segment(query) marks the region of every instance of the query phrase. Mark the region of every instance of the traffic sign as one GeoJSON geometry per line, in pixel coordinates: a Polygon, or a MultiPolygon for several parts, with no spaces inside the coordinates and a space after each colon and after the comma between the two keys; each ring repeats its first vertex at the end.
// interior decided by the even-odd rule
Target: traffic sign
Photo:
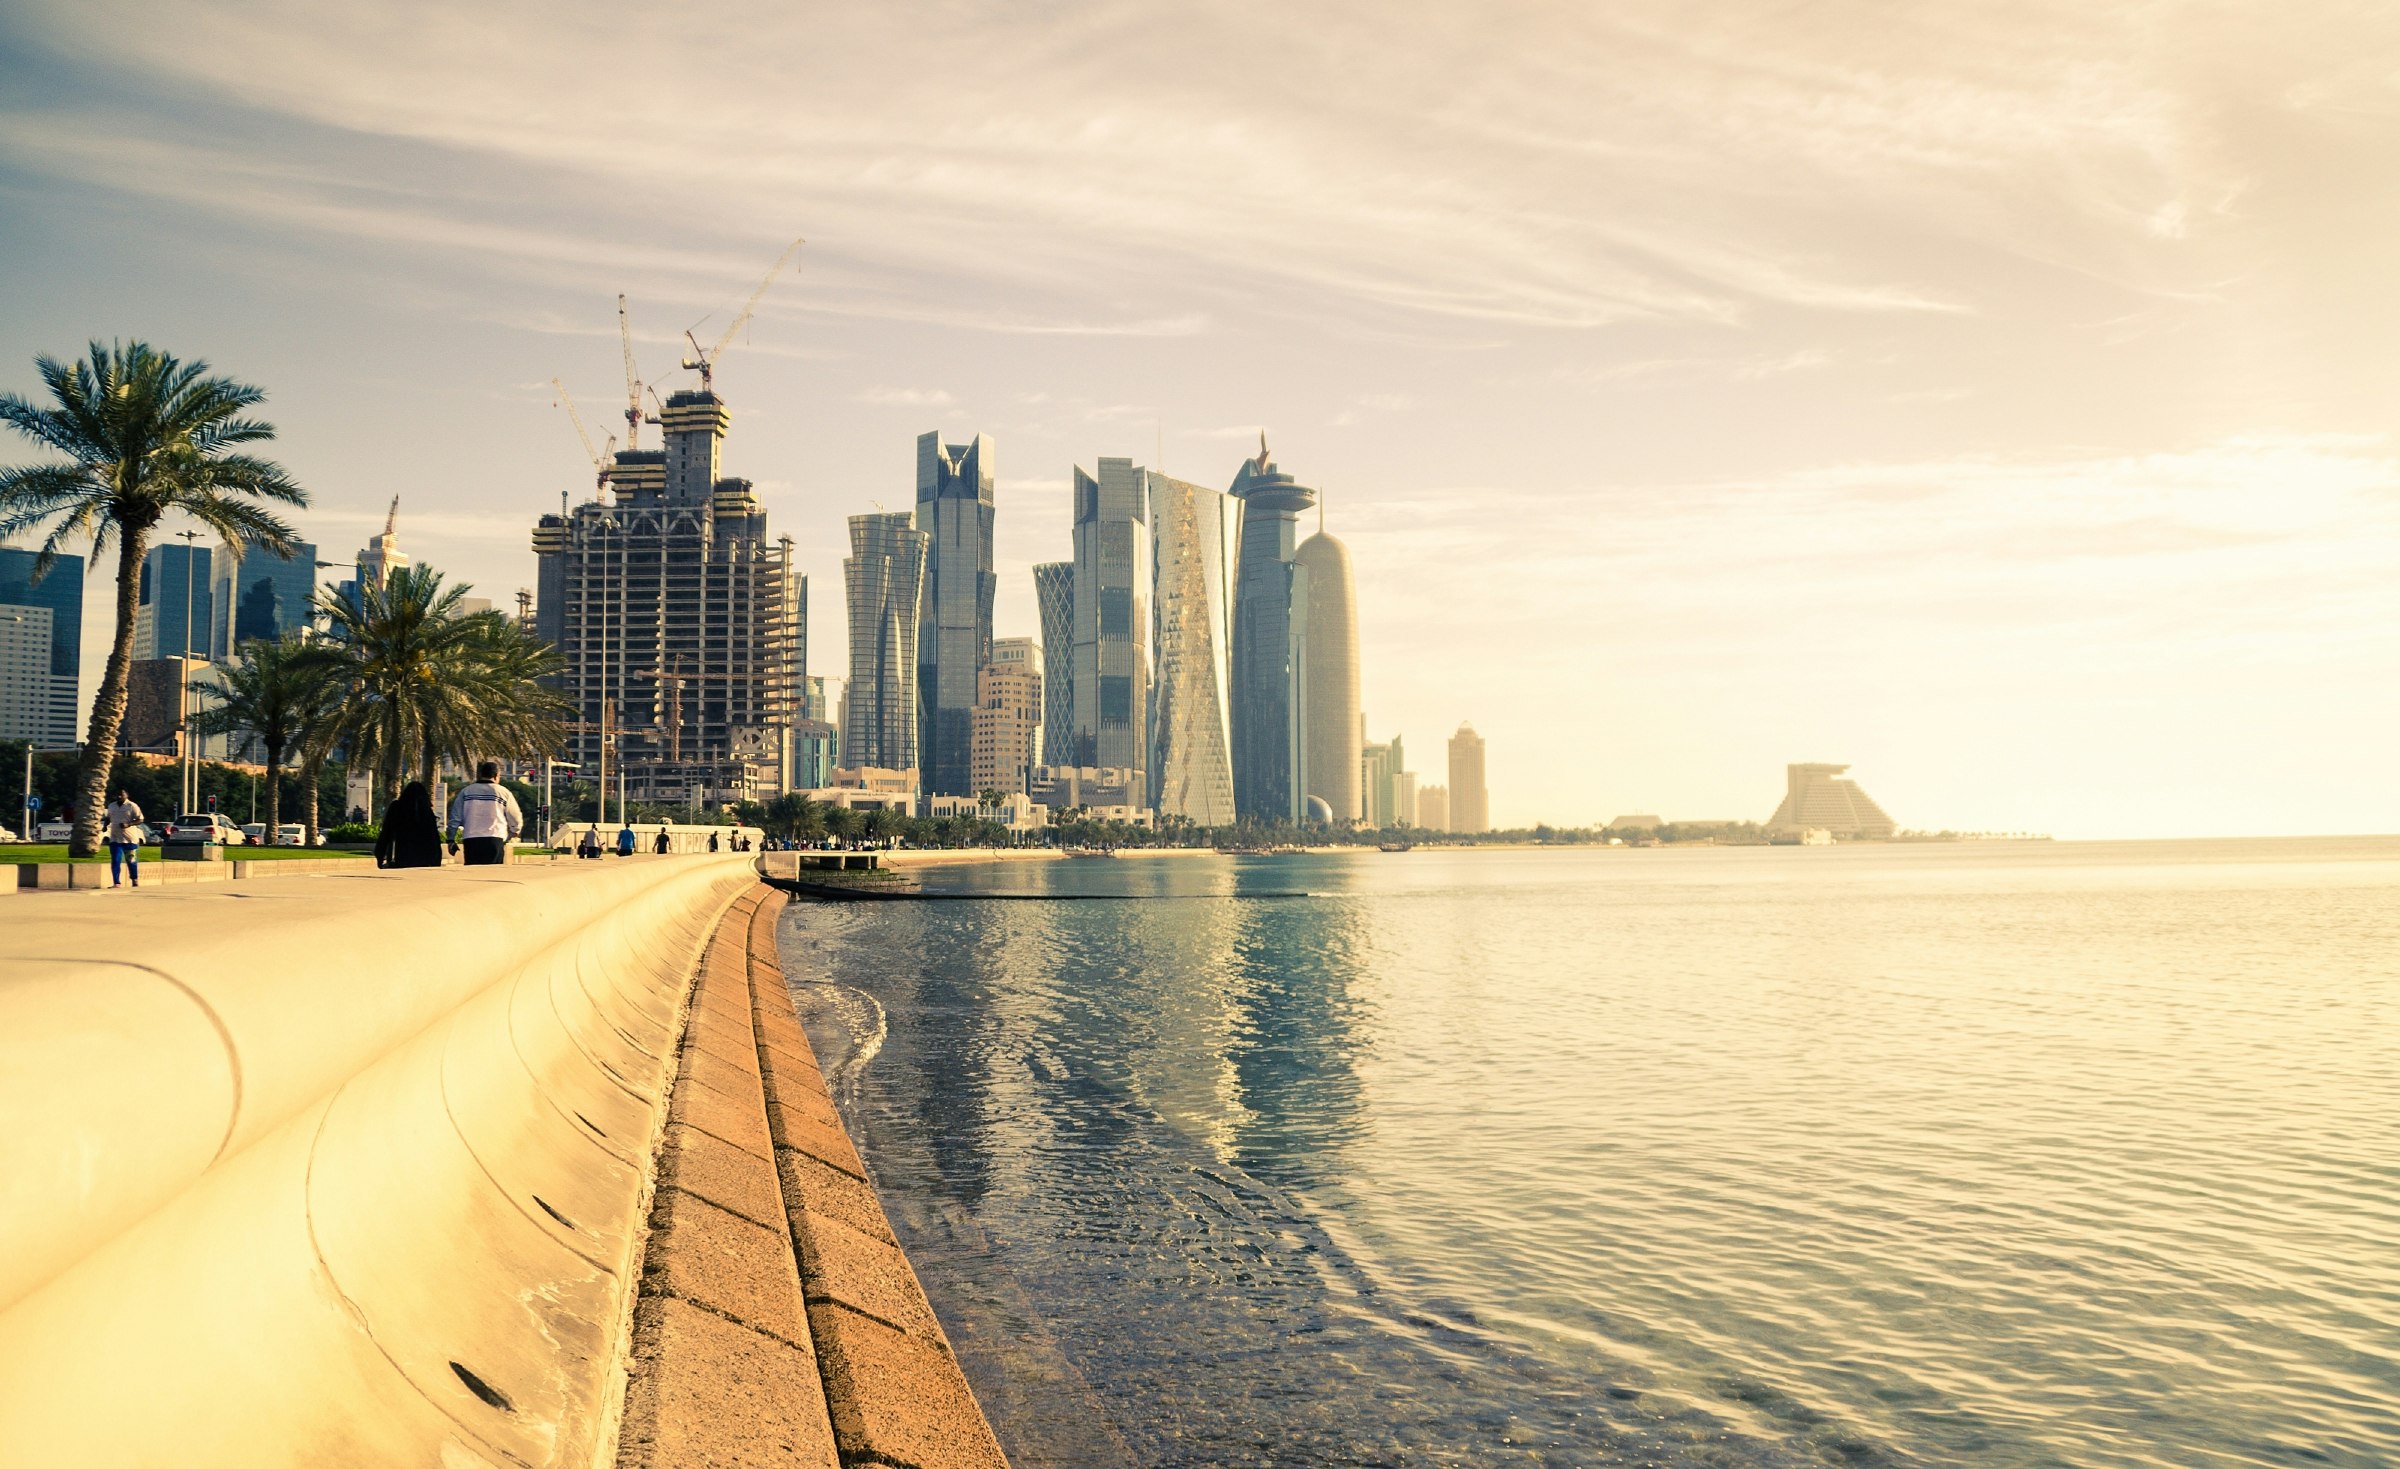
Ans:
{"type": "Polygon", "coordinates": [[[43,800],[37,793],[27,796],[25,803],[28,809],[37,812],[43,808],[43,800]]]}

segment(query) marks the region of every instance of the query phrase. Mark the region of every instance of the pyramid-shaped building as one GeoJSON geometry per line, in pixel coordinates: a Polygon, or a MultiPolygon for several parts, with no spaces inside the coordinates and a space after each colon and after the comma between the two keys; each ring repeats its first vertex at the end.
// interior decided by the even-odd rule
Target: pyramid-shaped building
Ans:
{"type": "Polygon", "coordinates": [[[1822,829],[1837,837],[1887,838],[1895,834],[1896,824],[1854,781],[1840,778],[1849,767],[1845,764],[1803,763],[1787,765],[1787,794],[1767,824],[1770,831],[1822,829]]]}

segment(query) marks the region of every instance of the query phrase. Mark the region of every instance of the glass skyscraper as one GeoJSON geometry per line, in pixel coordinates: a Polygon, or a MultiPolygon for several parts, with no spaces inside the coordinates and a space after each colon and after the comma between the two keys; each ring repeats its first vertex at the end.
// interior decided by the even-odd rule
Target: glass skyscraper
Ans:
{"type": "Polygon", "coordinates": [[[1202,826],[1230,825],[1235,818],[1229,715],[1233,580],[1238,562],[1240,503],[1217,491],[1148,471],[1146,475],[1154,548],[1154,662],[1150,761],[1152,804],[1161,816],[1182,816],[1202,826]]]}
{"type": "Polygon", "coordinates": [[[1262,433],[1260,455],[1243,463],[1229,492],[1243,502],[1238,578],[1234,607],[1231,683],[1232,764],[1236,809],[1242,815],[1268,820],[1297,821],[1303,796],[1298,774],[1292,562],[1298,513],[1315,503],[1315,492],[1274,467],[1262,433]]]}
{"type": "MultiPolygon", "coordinates": [[[[1144,770],[1148,759],[1149,646],[1152,551],[1147,476],[1126,458],[1100,458],[1096,476],[1075,470],[1074,523],[1073,766],[1144,770]]],[[[1147,805],[1147,789],[1136,789],[1131,804],[1147,805]]]]}
{"type": "Polygon", "coordinates": [[[921,785],[924,794],[975,795],[972,777],[972,728],[980,671],[990,657],[994,596],[994,446],[989,436],[980,434],[965,444],[944,445],[937,431],[919,436],[914,527],[928,536],[915,652],[921,785]]]}
{"type": "Polygon", "coordinates": [[[1052,766],[1074,765],[1073,678],[1074,606],[1074,562],[1038,563],[1033,569],[1044,658],[1044,718],[1041,763],[1052,766]]]}
{"type": "Polygon", "coordinates": [[[848,518],[852,555],[844,561],[850,649],[840,753],[845,766],[913,770],[919,765],[917,672],[920,607],[929,538],[907,513],[871,513],[848,518]]]}
{"type": "Polygon", "coordinates": [[[44,577],[34,580],[37,551],[0,547],[0,605],[42,608],[48,611],[47,665],[51,682],[47,714],[40,722],[42,743],[65,744],[73,741],[80,708],[79,693],[80,649],[84,587],[84,560],[73,553],[58,557],[44,577]]]}
{"type": "Polygon", "coordinates": [[[236,645],[254,639],[272,639],[307,626],[311,599],[315,591],[317,546],[300,542],[288,558],[252,545],[238,550],[227,544],[216,548],[212,591],[215,639],[207,655],[219,661],[229,660],[236,645]]]}
{"type": "Polygon", "coordinates": [[[179,542],[152,547],[142,561],[139,582],[134,657],[137,661],[181,657],[208,658],[216,646],[211,549],[179,542]]]}

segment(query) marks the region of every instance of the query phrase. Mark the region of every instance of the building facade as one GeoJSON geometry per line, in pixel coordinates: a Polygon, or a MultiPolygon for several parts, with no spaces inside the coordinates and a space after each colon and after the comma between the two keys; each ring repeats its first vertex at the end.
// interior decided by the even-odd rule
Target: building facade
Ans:
{"type": "MultiPolygon", "coordinates": [[[[1417,774],[1402,769],[1393,777],[1393,810],[1390,824],[1403,828],[1413,828],[1419,826],[1419,808],[1417,774]]],[[[1399,743],[1396,737],[1394,744],[1396,751],[1399,743]]]]}
{"type": "MultiPolygon", "coordinates": [[[[354,577],[341,582],[336,594],[354,606],[358,605],[361,579],[366,583],[380,586],[390,572],[413,564],[410,556],[399,548],[396,525],[399,497],[395,495],[387,512],[387,523],[382,532],[370,538],[367,546],[361,549],[353,564],[354,577]]],[[[619,463],[629,457],[656,457],[652,456],[629,456],[620,454],[619,463]]],[[[627,483],[619,478],[616,482],[622,487],[627,483]]]]}
{"type": "Polygon", "coordinates": [[[1398,824],[1397,780],[1402,754],[1397,736],[1392,742],[1363,742],[1361,765],[1361,820],[1369,827],[1379,829],[1398,824]]]}
{"type": "Polygon", "coordinates": [[[1044,661],[1044,716],[1042,764],[1060,765],[1071,764],[1075,737],[1073,713],[1074,565],[1072,561],[1036,564],[1033,569],[1044,661]]]}
{"type": "Polygon", "coordinates": [[[1128,459],[1102,458],[1094,475],[1074,470],[1073,765],[1133,770],[1135,791],[1131,804],[1146,806],[1147,719],[1150,690],[1150,600],[1152,593],[1152,550],[1147,476],[1128,459]]]}
{"type": "Polygon", "coordinates": [[[1300,760],[1299,784],[1304,797],[1321,798],[1336,826],[1362,820],[1362,714],[1355,595],[1347,547],[1322,531],[1301,544],[1293,554],[1295,640],[1298,651],[1295,672],[1296,699],[1300,717],[1297,744],[1300,760]]]}
{"type": "Polygon", "coordinates": [[[1240,503],[1221,492],[1151,472],[1147,474],[1154,552],[1153,628],[1154,662],[1149,779],[1153,806],[1161,816],[1179,817],[1205,827],[1229,825],[1236,819],[1231,752],[1232,608],[1240,538],[1240,503]]]}
{"type": "Polygon", "coordinates": [[[240,642],[275,638],[307,628],[317,583],[317,546],[302,542],[286,557],[255,546],[238,548],[226,543],[215,548],[212,590],[214,622],[210,657],[227,662],[240,642]]]}
{"type": "Polygon", "coordinates": [[[1417,808],[1416,825],[1428,831],[1445,832],[1450,831],[1448,796],[1447,787],[1442,785],[1423,785],[1418,788],[1416,795],[1417,808]]]}
{"type": "Polygon", "coordinates": [[[1772,831],[1821,829],[1836,837],[1889,838],[1897,832],[1896,823],[1853,781],[1841,778],[1850,767],[1845,764],[1803,763],[1787,765],[1787,794],[1766,825],[1772,831]]]}
{"type": "Polygon", "coordinates": [[[916,527],[911,514],[880,512],[849,517],[851,556],[844,561],[849,637],[849,671],[843,704],[842,759],[846,765],[915,770],[918,766],[917,641],[928,535],[916,527]]]}
{"type": "Polygon", "coordinates": [[[1480,833],[1490,829],[1487,791],[1485,781],[1485,741],[1463,722],[1448,744],[1448,830],[1464,833],[1480,833]]]}
{"type": "Polygon", "coordinates": [[[915,527],[928,536],[916,648],[920,767],[926,794],[972,795],[972,721],[978,701],[979,674],[990,653],[996,579],[993,568],[995,450],[990,436],[978,435],[966,444],[944,445],[937,431],[918,438],[915,527]]]}
{"type": "MultiPolygon", "coordinates": [[[[661,405],[664,451],[622,451],[612,469],[609,495],[539,519],[532,540],[539,564],[535,628],[565,660],[559,686],[574,705],[568,751],[587,778],[608,777],[612,792],[659,803],[712,805],[776,795],[791,786],[791,739],[806,660],[805,582],[793,569],[790,540],[772,538],[750,481],[716,475],[730,413],[712,391],[678,391],[661,405]]],[[[369,549],[379,557],[361,571],[382,576],[396,556],[389,528],[369,549]]]]}
{"type": "Polygon", "coordinates": [[[831,772],[840,762],[838,728],[825,676],[803,676],[800,686],[799,715],[793,726],[793,784],[803,790],[831,785],[831,772]]]}
{"type": "Polygon", "coordinates": [[[1030,638],[995,639],[990,660],[982,670],[972,730],[972,779],[977,799],[987,792],[1024,794],[1032,768],[1042,762],[1044,664],[1040,645],[1030,638]]]}
{"type": "Polygon", "coordinates": [[[50,681],[46,713],[34,724],[42,733],[8,737],[33,739],[45,744],[62,745],[74,742],[80,713],[79,684],[85,561],[78,555],[62,555],[37,579],[38,552],[0,546],[0,606],[46,609],[49,644],[45,653],[50,681]]]}
{"type": "Polygon", "coordinates": [[[1298,821],[1304,795],[1299,779],[1299,712],[1295,700],[1294,573],[1297,515],[1317,501],[1314,492],[1274,466],[1262,433],[1259,456],[1243,463],[1229,492],[1243,504],[1234,611],[1231,669],[1231,752],[1236,809],[1241,815],[1272,821],[1298,821]]]}
{"type": "Polygon", "coordinates": [[[0,603],[0,739],[23,740],[41,744],[64,743],[72,740],[71,724],[64,740],[53,727],[55,679],[51,668],[52,614],[48,607],[0,603]]]}
{"type": "Polygon", "coordinates": [[[207,659],[216,645],[212,549],[184,543],[169,543],[152,547],[141,562],[133,656],[138,661],[186,657],[207,659]]]}

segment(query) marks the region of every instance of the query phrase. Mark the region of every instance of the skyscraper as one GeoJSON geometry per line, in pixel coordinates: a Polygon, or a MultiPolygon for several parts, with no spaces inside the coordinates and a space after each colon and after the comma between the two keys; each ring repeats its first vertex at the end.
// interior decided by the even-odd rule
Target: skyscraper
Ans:
{"type": "Polygon", "coordinates": [[[1299,650],[1296,682],[1299,711],[1300,786],[1303,795],[1323,798],[1336,825],[1361,820],[1362,729],[1358,644],[1353,579],[1346,545],[1321,531],[1293,552],[1295,641],[1299,650]]]}
{"type": "Polygon", "coordinates": [[[1153,805],[1162,816],[1180,816],[1202,826],[1230,825],[1236,817],[1232,776],[1229,686],[1233,584],[1239,549],[1240,504],[1223,493],[1150,471],[1146,474],[1155,554],[1153,613],[1155,647],[1149,770],[1153,805]]]}
{"type": "Polygon", "coordinates": [[[928,534],[916,528],[912,514],[880,512],[849,517],[852,555],[844,561],[850,648],[840,755],[846,768],[918,769],[918,640],[928,534]]]}
{"type": "MultiPolygon", "coordinates": [[[[354,565],[356,578],[342,581],[336,593],[354,606],[358,604],[360,579],[379,586],[390,571],[409,566],[412,558],[398,547],[396,522],[399,497],[395,495],[387,512],[386,526],[382,532],[370,538],[368,545],[360,551],[354,565]]],[[[626,487],[624,480],[616,478],[615,482],[621,494],[626,487]]]]}
{"type": "Polygon", "coordinates": [[[0,602],[0,738],[45,743],[65,743],[72,740],[71,720],[63,736],[54,723],[56,681],[51,670],[52,614],[50,608],[0,602]]]}
{"type": "Polygon", "coordinates": [[[1447,786],[1426,784],[1418,789],[1416,825],[1430,831],[1443,832],[1450,830],[1447,786]]]}
{"type": "Polygon", "coordinates": [[[1836,836],[1886,838],[1896,833],[1896,824],[1856,782],[1840,778],[1850,768],[1846,764],[1800,763],[1787,765],[1787,794],[1767,823],[1770,830],[1822,829],[1836,836]]]}
{"type": "Polygon", "coordinates": [[[1448,744],[1448,830],[1464,833],[1480,833],[1490,829],[1488,798],[1485,781],[1485,741],[1463,722],[1448,744]]]}
{"type": "Polygon", "coordinates": [[[1362,745],[1361,821],[1369,827],[1380,828],[1396,824],[1395,781],[1400,753],[1395,742],[1367,742],[1362,745]]]}
{"type": "Polygon", "coordinates": [[[317,546],[303,541],[286,557],[253,545],[238,549],[226,543],[216,547],[212,592],[215,614],[210,656],[220,661],[229,660],[238,644],[255,639],[271,639],[307,626],[316,584],[317,546]]]}
{"type": "MultiPolygon", "coordinates": [[[[1146,726],[1150,673],[1149,625],[1152,588],[1152,554],[1147,477],[1126,458],[1100,458],[1097,477],[1075,469],[1074,521],[1073,766],[1145,770],[1149,755],[1146,726]]],[[[1147,804],[1147,781],[1136,779],[1132,805],[1147,804]]]]}
{"type": "Polygon", "coordinates": [[[212,557],[210,549],[178,541],[151,547],[141,565],[133,656],[137,661],[174,657],[208,658],[215,646],[212,587],[212,557]]]}
{"type": "MultiPolygon", "coordinates": [[[[664,451],[620,451],[612,467],[608,496],[539,519],[532,537],[539,564],[535,627],[566,662],[558,684],[575,706],[568,750],[587,778],[608,775],[611,795],[676,804],[767,798],[790,781],[790,737],[806,662],[805,581],[794,572],[789,539],[769,539],[767,517],[747,479],[715,477],[730,412],[713,391],[675,391],[661,407],[664,451]]],[[[361,572],[373,579],[402,563],[389,529],[362,557],[361,572]]]]}
{"type": "Polygon", "coordinates": [[[994,497],[994,450],[990,436],[979,435],[962,445],[943,445],[937,432],[928,432],[918,438],[915,527],[929,536],[917,645],[917,673],[922,790],[925,794],[972,795],[972,719],[978,700],[979,673],[990,654],[996,578],[993,571],[994,497]]]}
{"type": "Polygon", "coordinates": [[[1273,466],[1263,433],[1258,457],[1243,464],[1229,492],[1244,503],[1234,612],[1231,678],[1232,759],[1236,808],[1243,815],[1274,821],[1298,820],[1304,795],[1299,782],[1298,711],[1294,698],[1296,650],[1293,623],[1293,559],[1297,513],[1315,503],[1315,493],[1273,466]]]}
{"type": "Polygon", "coordinates": [[[49,691],[50,706],[39,737],[43,743],[62,744],[74,741],[79,712],[80,635],[83,615],[84,561],[77,555],[61,555],[37,582],[34,575],[38,552],[0,547],[0,605],[43,608],[49,611],[47,661],[51,683],[49,691]]]}
{"type": "Polygon", "coordinates": [[[1041,646],[1031,638],[995,639],[990,658],[979,676],[979,701],[973,713],[972,781],[978,796],[987,791],[1021,794],[1026,790],[1030,770],[1039,763],[1043,721],[1044,661],[1041,646]]]}
{"type": "Polygon", "coordinates": [[[1074,562],[1039,563],[1033,568],[1044,657],[1044,715],[1041,764],[1059,766],[1073,765],[1073,696],[1074,562]]]}

